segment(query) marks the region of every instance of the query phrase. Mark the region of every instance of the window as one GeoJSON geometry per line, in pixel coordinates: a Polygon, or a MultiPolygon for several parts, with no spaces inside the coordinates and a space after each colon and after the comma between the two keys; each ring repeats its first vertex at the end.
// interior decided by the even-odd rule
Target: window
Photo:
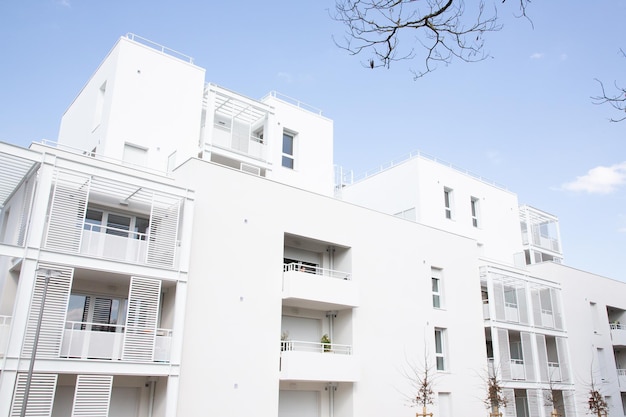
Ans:
{"type": "Polygon", "coordinates": [[[452,192],[453,190],[446,187],[445,189],[444,187],[444,197],[445,217],[448,219],[452,219],[452,192]]]}
{"type": "Polygon", "coordinates": [[[124,146],[123,157],[123,161],[129,164],[141,166],[146,166],[148,153],[148,149],[140,146],[129,143],[125,143],[124,146]]]}
{"type": "Polygon", "coordinates": [[[470,202],[471,206],[471,210],[472,222],[473,227],[478,228],[478,223],[479,225],[478,218],[478,199],[472,196],[470,202]]]}
{"type": "Polygon", "coordinates": [[[432,294],[433,308],[443,308],[442,285],[442,270],[437,268],[431,268],[431,278],[432,294]]]}
{"type": "Polygon", "coordinates": [[[103,232],[107,234],[128,238],[129,236],[135,239],[146,240],[146,236],[149,228],[149,219],[143,217],[119,214],[92,208],[87,208],[83,229],[94,232],[103,232]]]}
{"type": "Polygon", "coordinates": [[[445,329],[441,329],[435,328],[435,346],[436,368],[437,370],[442,371],[446,370],[447,368],[445,361],[445,329]]]}
{"type": "Polygon", "coordinates": [[[287,132],[283,132],[282,157],[282,166],[290,169],[294,169],[294,149],[295,135],[287,132]]]}
{"type": "MultiPolygon", "coordinates": [[[[80,330],[86,330],[108,332],[123,332],[123,325],[125,321],[127,303],[127,299],[80,294],[71,294],[68,305],[67,316],[67,321],[84,323],[80,325],[80,330]]],[[[76,330],[79,328],[71,327],[76,330]]]]}

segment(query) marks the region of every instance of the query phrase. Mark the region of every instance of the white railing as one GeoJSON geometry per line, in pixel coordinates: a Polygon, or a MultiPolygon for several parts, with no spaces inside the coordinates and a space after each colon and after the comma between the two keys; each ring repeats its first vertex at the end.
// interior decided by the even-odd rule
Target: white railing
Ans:
{"type": "Polygon", "coordinates": [[[297,351],[302,352],[325,353],[329,353],[351,355],[352,353],[352,349],[350,345],[337,344],[331,343],[312,342],[304,341],[296,341],[286,340],[281,342],[281,351],[297,351]]]}
{"type": "Polygon", "coordinates": [[[81,254],[96,256],[103,258],[122,260],[130,262],[141,263],[146,263],[147,243],[147,234],[110,227],[103,225],[85,223],[83,227],[83,233],[81,247],[81,254]]]}
{"type": "Polygon", "coordinates": [[[126,37],[131,40],[149,47],[156,50],[160,51],[160,52],[193,64],[193,58],[189,56],[172,49],[159,44],[150,40],[143,38],[132,33],[127,33],[126,37]]]}
{"type": "MultiPolygon", "coordinates": [[[[124,339],[125,325],[119,325],[88,322],[66,321],[60,356],[66,358],[121,360],[122,356],[122,350],[124,339]]],[[[172,329],[157,329],[156,334],[154,358],[154,362],[169,362],[172,329]]]]}
{"type": "Polygon", "coordinates": [[[282,101],[313,113],[315,113],[321,116],[322,114],[322,110],[315,107],[307,104],[299,100],[275,91],[271,91],[260,100],[263,101],[269,97],[277,98],[282,101]]]}
{"type": "Polygon", "coordinates": [[[218,123],[214,123],[214,133],[210,144],[205,144],[209,148],[213,146],[230,150],[249,157],[265,161],[267,158],[267,148],[265,140],[253,134],[249,135],[234,135],[232,130],[230,127],[221,125],[218,123]]]}
{"type": "Polygon", "coordinates": [[[563,381],[562,380],[562,376],[559,363],[557,362],[549,362],[547,363],[548,367],[548,370],[550,381],[557,382],[563,381]]]}
{"type": "Polygon", "coordinates": [[[512,379],[515,380],[524,380],[526,379],[525,374],[524,361],[520,359],[511,359],[510,361],[511,365],[511,369],[512,379]]]}
{"type": "Polygon", "coordinates": [[[489,300],[483,300],[483,317],[485,320],[490,319],[489,302],[489,300]]]}
{"type": "Polygon", "coordinates": [[[8,316],[0,315],[0,358],[5,356],[8,343],[10,329],[11,327],[12,317],[8,316]]]}
{"type": "Polygon", "coordinates": [[[345,280],[351,280],[351,274],[347,272],[343,272],[315,266],[311,266],[297,263],[291,263],[289,264],[284,264],[284,272],[293,271],[306,273],[314,275],[318,275],[323,277],[327,277],[345,280]]]}
{"type": "Polygon", "coordinates": [[[622,325],[618,323],[610,323],[610,329],[613,330],[625,330],[626,328],[626,326],[622,325]]]}

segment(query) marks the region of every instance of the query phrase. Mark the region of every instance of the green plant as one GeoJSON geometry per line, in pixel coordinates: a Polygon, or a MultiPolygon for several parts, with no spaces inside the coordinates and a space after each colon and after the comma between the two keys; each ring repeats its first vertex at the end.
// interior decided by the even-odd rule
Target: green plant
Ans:
{"type": "Polygon", "coordinates": [[[331,342],[330,338],[328,334],[324,334],[321,338],[321,342],[323,347],[323,351],[326,352],[330,352],[331,350],[331,342]]]}

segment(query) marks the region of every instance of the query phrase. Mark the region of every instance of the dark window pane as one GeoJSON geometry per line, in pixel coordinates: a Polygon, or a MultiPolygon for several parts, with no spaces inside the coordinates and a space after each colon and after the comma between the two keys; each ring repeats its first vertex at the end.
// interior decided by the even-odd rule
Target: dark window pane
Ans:
{"type": "Polygon", "coordinates": [[[117,236],[128,237],[128,232],[130,229],[130,217],[122,216],[114,214],[109,214],[107,224],[107,234],[112,234],[117,236]]]}
{"type": "Polygon", "coordinates": [[[294,163],[293,159],[285,156],[283,156],[282,159],[282,166],[285,167],[292,169],[293,169],[294,165],[294,163]]]}
{"type": "Polygon", "coordinates": [[[283,151],[282,149],[283,154],[292,155],[293,155],[293,140],[294,140],[293,136],[292,136],[288,134],[283,134],[283,151]]]}

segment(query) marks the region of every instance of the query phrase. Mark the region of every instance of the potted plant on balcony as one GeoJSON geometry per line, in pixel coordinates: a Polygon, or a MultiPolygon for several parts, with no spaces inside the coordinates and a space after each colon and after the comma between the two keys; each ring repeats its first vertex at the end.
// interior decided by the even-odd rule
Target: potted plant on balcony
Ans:
{"type": "Polygon", "coordinates": [[[289,350],[288,349],[288,343],[285,343],[289,341],[289,332],[287,331],[283,331],[281,335],[281,351],[289,350]]]}
{"type": "Polygon", "coordinates": [[[324,334],[321,338],[321,341],[324,353],[325,352],[330,352],[331,350],[331,342],[330,338],[328,334],[324,334]]]}

